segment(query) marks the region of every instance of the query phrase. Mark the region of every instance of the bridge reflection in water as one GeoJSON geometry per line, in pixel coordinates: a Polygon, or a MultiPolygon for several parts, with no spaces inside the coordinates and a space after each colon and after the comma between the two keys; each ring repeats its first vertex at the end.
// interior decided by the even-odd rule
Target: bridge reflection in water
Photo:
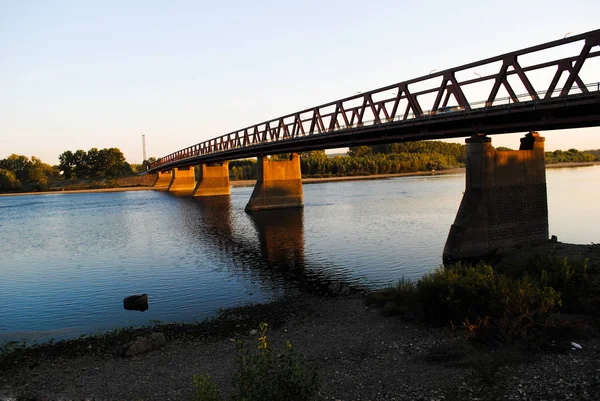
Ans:
{"type": "Polygon", "coordinates": [[[305,258],[304,221],[304,212],[302,208],[283,209],[250,214],[244,213],[235,213],[229,196],[196,198],[182,197],[178,199],[182,202],[189,203],[188,207],[177,208],[178,212],[186,214],[181,218],[185,234],[195,238],[198,247],[217,249],[221,256],[231,259],[232,274],[247,276],[272,290],[284,288],[322,295],[333,295],[354,293],[364,291],[363,287],[338,274],[340,270],[320,264],[313,263],[305,258]],[[239,219],[249,219],[251,224],[239,224],[239,219]]]}

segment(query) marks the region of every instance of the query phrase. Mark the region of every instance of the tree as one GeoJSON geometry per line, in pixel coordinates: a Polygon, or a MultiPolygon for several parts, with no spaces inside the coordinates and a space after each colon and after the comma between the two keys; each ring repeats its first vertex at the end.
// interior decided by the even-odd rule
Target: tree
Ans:
{"type": "Polygon", "coordinates": [[[44,163],[39,159],[32,155],[31,161],[31,165],[29,170],[28,181],[35,183],[35,189],[42,190],[46,190],[48,186],[48,182],[51,178],[55,178],[60,175],[57,170],[48,164],[44,163]]]}
{"type": "Polygon", "coordinates": [[[325,151],[326,150],[312,150],[314,151],[303,152],[300,154],[301,158],[306,158],[319,159],[324,160],[322,159],[327,159],[327,155],[325,151]]]}
{"type": "Polygon", "coordinates": [[[231,180],[240,180],[257,179],[257,164],[256,159],[243,159],[241,160],[233,160],[229,163],[230,175],[231,180]]]}
{"type": "Polygon", "coordinates": [[[78,150],[73,154],[74,172],[75,178],[89,178],[90,174],[91,166],[88,165],[87,161],[87,153],[83,150],[78,150]]]}
{"type": "Polygon", "coordinates": [[[127,163],[123,154],[118,148],[111,148],[98,150],[97,148],[93,148],[86,152],[82,150],[78,150],[74,153],[70,151],[66,151],[59,156],[59,167],[65,178],[70,179],[78,178],[82,179],[87,178],[113,178],[134,173],[131,166],[127,163]]]}
{"type": "Polygon", "coordinates": [[[7,158],[0,161],[0,168],[8,170],[14,173],[18,181],[24,181],[28,179],[29,171],[31,163],[27,157],[22,155],[12,154],[7,158]]]}
{"type": "Polygon", "coordinates": [[[103,174],[104,177],[117,177],[133,173],[122,152],[118,148],[100,149],[99,156],[99,169],[103,174]]]}
{"type": "Polygon", "coordinates": [[[63,178],[70,179],[74,178],[74,170],[76,166],[73,155],[72,151],[64,151],[59,157],[59,168],[63,173],[63,178]]]}
{"type": "Polygon", "coordinates": [[[15,173],[6,169],[0,169],[0,191],[8,191],[22,188],[21,187],[21,183],[16,177],[15,173]]]}
{"type": "Polygon", "coordinates": [[[89,177],[93,178],[97,178],[101,176],[101,171],[99,171],[100,155],[100,151],[96,148],[91,148],[87,153],[85,159],[85,163],[88,168],[89,177]]]}
{"type": "Polygon", "coordinates": [[[372,150],[370,146],[359,146],[355,147],[350,147],[348,153],[349,157],[361,157],[372,154],[372,150]]]}
{"type": "Polygon", "coordinates": [[[276,161],[287,161],[291,159],[291,153],[285,153],[281,154],[278,154],[272,155],[271,160],[276,161]]]}
{"type": "Polygon", "coordinates": [[[135,164],[130,164],[130,166],[134,174],[138,174],[143,172],[146,171],[142,164],[137,164],[133,163],[135,164]]]}
{"type": "Polygon", "coordinates": [[[142,166],[142,171],[147,171],[150,167],[150,165],[156,161],[156,159],[155,157],[151,157],[146,160],[143,161],[142,166]]]}

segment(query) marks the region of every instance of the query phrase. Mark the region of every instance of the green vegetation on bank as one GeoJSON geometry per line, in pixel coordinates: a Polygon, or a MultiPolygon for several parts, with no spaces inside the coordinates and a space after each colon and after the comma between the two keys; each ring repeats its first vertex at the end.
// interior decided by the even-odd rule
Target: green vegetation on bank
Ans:
{"type": "Polygon", "coordinates": [[[600,311],[593,305],[600,295],[600,271],[596,268],[589,268],[587,260],[574,262],[556,257],[538,256],[522,264],[512,264],[508,267],[495,267],[481,263],[477,265],[458,264],[439,268],[415,281],[402,279],[396,286],[370,294],[366,299],[369,304],[384,307],[384,313],[391,315],[401,315],[407,318],[437,325],[449,325],[464,331],[468,337],[487,343],[509,345],[517,342],[531,348],[540,349],[565,347],[569,331],[581,324],[580,320],[568,320],[560,313],[579,313],[597,315],[600,311]]]}
{"type": "MultiPolygon", "coordinates": [[[[0,192],[9,192],[46,191],[50,189],[51,183],[59,182],[62,189],[69,189],[69,180],[92,179],[111,179],[131,175],[137,172],[141,172],[145,165],[131,165],[127,163],[122,152],[118,148],[102,149],[93,148],[86,152],[80,149],[75,152],[65,151],[59,157],[59,164],[54,166],[44,163],[34,156],[30,159],[26,156],[13,154],[4,159],[0,160],[0,192]]],[[[73,187],[80,189],[81,183],[74,183],[73,187]]],[[[110,186],[110,182],[103,186],[110,186]]],[[[91,184],[90,188],[95,184],[91,184]]]]}
{"type": "Polygon", "coordinates": [[[548,164],[568,162],[589,162],[600,161],[600,149],[596,150],[590,150],[581,152],[576,149],[569,149],[568,151],[564,151],[558,150],[551,152],[545,152],[545,163],[548,164]]]}
{"type": "MultiPolygon", "coordinates": [[[[434,141],[424,141],[368,146],[351,147],[346,155],[329,156],[322,150],[301,153],[301,168],[303,177],[335,177],[406,173],[449,169],[465,166],[466,145],[434,141]]],[[[122,152],[117,148],[99,149],[93,148],[88,151],[81,150],[63,152],[59,157],[59,165],[51,166],[34,157],[30,159],[25,156],[14,154],[5,159],[0,160],[0,192],[49,191],[50,182],[59,183],[60,189],[69,189],[68,180],[104,180],[101,184],[89,182],[88,188],[110,187],[115,186],[113,179],[145,171],[154,158],[150,158],[142,164],[130,164],[126,161],[122,152]]],[[[564,151],[545,152],[546,164],[568,162],[591,162],[600,161],[600,150],[579,151],[575,149],[564,151]]],[[[229,164],[231,180],[242,180],[257,179],[257,164],[255,159],[232,160],[229,164]]],[[[87,188],[84,183],[78,182],[73,184],[73,189],[87,188]]],[[[511,150],[499,146],[497,150],[511,150]]],[[[275,158],[284,158],[286,155],[279,155],[275,158]]]]}
{"type": "Polygon", "coordinates": [[[25,156],[13,154],[6,158],[0,161],[0,192],[18,191],[23,189],[26,183],[25,188],[30,188],[33,190],[46,190],[48,186],[48,181],[60,177],[60,171],[57,166],[50,166],[34,156],[30,159],[25,156]]]}
{"type": "MultiPolygon", "coordinates": [[[[332,177],[389,174],[451,169],[465,166],[466,152],[466,145],[434,141],[399,143],[380,145],[351,147],[347,155],[341,155],[330,157],[323,151],[317,151],[305,152],[301,154],[301,169],[303,177],[332,177]]],[[[545,157],[547,164],[566,162],[589,162],[600,161],[600,150],[581,151],[571,149],[567,151],[546,152],[545,157]]],[[[230,179],[236,180],[256,179],[257,171],[256,160],[252,159],[230,161],[230,179]]],[[[505,147],[499,147],[498,150],[512,150],[505,147]]]]}
{"type": "Polygon", "coordinates": [[[86,152],[82,150],[77,150],[76,152],[66,151],[59,156],[59,170],[63,172],[63,177],[66,179],[108,178],[112,178],[134,174],[131,166],[127,163],[123,154],[118,148],[101,149],[93,148],[86,152]]]}
{"type": "Polygon", "coordinates": [[[261,323],[258,335],[258,345],[257,350],[250,351],[241,340],[237,342],[238,355],[237,362],[238,368],[232,379],[234,391],[228,398],[223,397],[207,374],[195,375],[193,379],[194,387],[194,394],[191,401],[223,401],[227,399],[233,401],[276,401],[285,400],[308,401],[315,398],[320,386],[320,380],[315,370],[308,368],[300,355],[293,350],[292,344],[288,341],[282,351],[274,350],[266,339],[267,323],[261,323]]]}
{"type": "MultiPolygon", "coordinates": [[[[464,166],[465,156],[465,145],[431,141],[418,142],[370,146],[351,147],[347,155],[343,156],[328,157],[323,150],[301,153],[301,168],[303,177],[324,177],[406,173],[421,171],[441,170],[464,166]]],[[[233,180],[256,179],[257,170],[256,160],[252,159],[230,161],[230,176],[233,180]]]]}

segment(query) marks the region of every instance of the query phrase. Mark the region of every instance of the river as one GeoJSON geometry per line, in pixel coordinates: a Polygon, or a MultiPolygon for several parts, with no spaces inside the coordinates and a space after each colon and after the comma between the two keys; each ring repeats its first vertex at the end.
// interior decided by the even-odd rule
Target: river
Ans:
{"type": "MultiPolygon", "coordinates": [[[[403,277],[414,279],[440,265],[443,247],[464,191],[464,174],[456,174],[324,183],[304,185],[304,209],[248,215],[243,209],[252,191],[251,187],[233,188],[231,197],[200,199],[173,196],[166,192],[146,191],[36,195],[0,198],[0,341],[15,340],[43,341],[96,333],[125,326],[137,326],[161,322],[192,322],[214,316],[218,309],[274,299],[287,294],[322,293],[334,282],[339,281],[360,290],[381,288],[403,277]],[[142,312],[123,310],[122,297],[137,293],[148,293],[149,310],[142,312]]],[[[600,166],[575,168],[547,169],[547,178],[550,232],[564,242],[581,243],[600,242],[600,216],[596,210],[600,192],[600,166]]]]}

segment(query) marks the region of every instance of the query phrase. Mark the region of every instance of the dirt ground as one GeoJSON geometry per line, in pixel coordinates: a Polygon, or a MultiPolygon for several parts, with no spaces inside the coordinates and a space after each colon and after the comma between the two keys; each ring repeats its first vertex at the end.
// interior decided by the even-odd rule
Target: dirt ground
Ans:
{"type": "MultiPolygon", "coordinates": [[[[100,338],[65,346],[56,345],[10,366],[0,362],[0,400],[86,400],[185,400],[191,398],[193,374],[208,373],[224,393],[230,392],[236,357],[235,339],[243,339],[248,345],[256,344],[257,335],[249,332],[262,321],[269,323],[268,341],[279,350],[288,339],[323,380],[319,400],[596,400],[600,391],[600,343],[596,321],[590,320],[586,332],[571,349],[549,352],[533,352],[518,348],[488,349],[465,340],[463,333],[450,327],[434,328],[392,317],[384,317],[380,311],[366,306],[362,295],[338,297],[303,295],[291,300],[245,308],[253,314],[251,320],[228,316],[217,331],[210,325],[179,329],[162,327],[168,343],[164,348],[129,358],[116,356],[119,334],[108,339],[100,338]]],[[[542,244],[523,246],[504,256],[507,262],[542,254],[589,261],[588,266],[600,266],[600,244],[575,245],[549,241],[542,244]]]]}

